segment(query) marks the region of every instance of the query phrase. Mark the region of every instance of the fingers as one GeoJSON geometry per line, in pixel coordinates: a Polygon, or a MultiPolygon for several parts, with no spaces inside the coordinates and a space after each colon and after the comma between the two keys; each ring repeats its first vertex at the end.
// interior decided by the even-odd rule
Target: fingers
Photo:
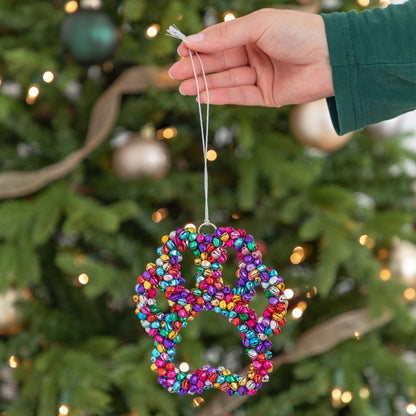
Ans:
{"type": "MultiPolygon", "coordinates": [[[[227,70],[222,72],[209,75],[206,76],[207,85],[209,91],[220,88],[231,88],[241,86],[253,86],[256,82],[256,73],[251,67],[245,66],[227,70]]],[[[196,84],[194,78],[189,78],[182,83],[179,89],[182,95],[197,95],[197,90],[196,84]]],[[[200,92],[205,91],[205,85],[203,77],[199,76],[198,79],[198,84],[200,92]]]]}
{"type": "MultiPolygon", "coordinates": [[[[244,66],[247,64],[248,60],[245,48],[243,47],[237,47],[239,48],[234,48],[227,51],[214,54],[200,54],[200,57],[203,63],[204,69],[206,73],[219,72],[230,68],[244,66]]],[[[170,68],[169,73],[173,78],[181,80],[193,77],[193,71],[190,59],[191,58],[187,57],[177,62],[170,68]]],[[[198,59],[193,54],[193,60],[197,74],[201,74],[201,67],[198,59]]]]}
{"type": "MultiPolygon", "coordinates": [[[[226,88],[221,88],[210,90],[209,93],[210,104],[217,105],[233,104],[234,105],[257,106],[262,106],[266,105],[264,102],[262,94],[258,87],[254,86],[238,86],[240,87],[226,88]]],[[[207,96],[205,91],[203,91],[200,96],[200,100],[203,104],[207,102],[207,96]]]]}
{"type": "Polygon", "coordinates": [[[182,56],[188,56],[188,49],[194,50],[198,52],[209,53],[209,54],[228,49],[242,46],[256,41],[262,31],[262,18],[261,13],[256,12],[230,21],[220,23],[205,29],[197,34],[186,37],[178,48],[178,53],[182,56]]]}

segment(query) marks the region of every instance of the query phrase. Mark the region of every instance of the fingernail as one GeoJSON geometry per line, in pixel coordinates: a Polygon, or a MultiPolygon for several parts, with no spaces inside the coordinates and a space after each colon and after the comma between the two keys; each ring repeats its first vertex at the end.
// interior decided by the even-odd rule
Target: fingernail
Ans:
{"type": "Polygon", "coordinates": [[[177,49],[177,54],[182,57],[183,57],[179,51],[179,46],[177,49]]]}
{"type": "Polygon", "coordinates": [[[194,34],[196,35],[192,35],[185,37],[184,42],[198,42],[203,41],[204,37],[204,35],[202,34],[194,34]]]}
{"type": "Polygon", "coordinates": [[[182,89],[182,84],[179,88],[179,93],[184,96],[185,94],[182,92],[181,87],[182,89]]]}
{"type": "Polygon", "coordinates": [[[175,79],[174,78],[171,74],[171,68],[169,68],[168,73],[168,74],[171,79],[175,79]]]}

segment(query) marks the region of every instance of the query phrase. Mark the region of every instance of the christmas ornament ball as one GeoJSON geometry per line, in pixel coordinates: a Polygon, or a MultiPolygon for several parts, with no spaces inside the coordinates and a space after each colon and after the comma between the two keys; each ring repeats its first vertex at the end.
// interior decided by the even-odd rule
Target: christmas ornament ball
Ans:
{"type": "Polygon", "coordinates": [[[0,294],[0,335],[11,335],[17,333],[20,329],[22,321],[21,315],[16,307],[16,303],[20,298],[19,292],[17,290],[10,288],[0,294]]]}
{"type": "Polygon", "coordinates": [[[351,138],[352,132],[341,136],[338,135],[333,127],[325,99],[315,101],[295,106],[290,115],[290,125],[293,133],[297,140],[302,144],[328,152],[334,151],[342,147],[351,138]]]}
{"type": "Polygon", "coordinates": [[[159,179],[165,176],[170,167],[170,157],[166,144],[155,138],[153,133],[147,133],[142,131],[138,134],[130,136],[126,143],[116,149],[113,154],[113,170],[117,177],[124,180],[131,180],[146,176],[159,179]]]}
{"type": "Polygon", "coordinates": [[[386,139],[398,136],[403,136],[403,145],[407,150],[416,151],[416,110],[414,110],[403,114],[391,119],[387,120],[371,125],[366,128],[375,139],[386,139]]]}
{"type": "Polygon", "coordinates": [[[74,58],[79,63],[89,65],[102,63],[113,56],[118,42],[118,35],[117,28],[111,18],[103,11],[96,9],[80,9],[75,12],[67,15],[62,24],[61,31],[61,39],[64,47],[74,58]]]}
{"type": "Polygon", "coordinates": [[[389,256],[389,267],[392,273],[400,278],[403,283],[410,287],[416,288],[416,245],[411,242],[396,238],[393,242],[389,256]]]}

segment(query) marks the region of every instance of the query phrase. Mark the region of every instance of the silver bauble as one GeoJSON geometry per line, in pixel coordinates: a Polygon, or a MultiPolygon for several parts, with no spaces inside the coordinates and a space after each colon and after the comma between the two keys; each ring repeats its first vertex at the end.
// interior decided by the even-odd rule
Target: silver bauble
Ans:
{"type": "Polygon", "coordinates": [[[114,172],[120,179],[127,180],[136,179],[142,177],[153,177],[159,179],[165,176],[170,167],[170,155],[165,143],[155,137],[154,129],[147,127],[138,134],[130,136],[125,144],[115,150],[113,154],[113,168],[114,172]]]}

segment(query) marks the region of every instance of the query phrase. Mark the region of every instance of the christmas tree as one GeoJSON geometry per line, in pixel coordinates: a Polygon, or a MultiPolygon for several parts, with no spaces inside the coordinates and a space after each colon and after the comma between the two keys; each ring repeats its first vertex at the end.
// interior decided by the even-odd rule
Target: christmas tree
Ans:
{"type": "MultiPolygon", "coordinates": [[[[243,15],[262,7],[291,7],[320,12],[386,5],[328,1],[285,4],[263,0],[164,1],[113,0],[97,1],[25,0],[1,3],[0,26],[0,414],[11,416],[41,416],[254,415],[416,415],[416,355],[415,338],[416,283],[413,176],[414,155],[402,145],[402,138],[374,139],[367,130],[355,133],[341,149],[327,152],[328,142],[337,140],[329,129],[312,138],[293,136],[299,124],[311,123],[292,108],[270,109],[227,106],[211,109],[209,159],[211,221],[217,225],[243,229],[253,235],[266,263],[284,276],[289,306],[282,333],[271,336],[275,371],[255,396],[230,397],[215,388],[194,396],[171,394],[157,383],[158,376],[150,370],[153,343],[135,315],[134,289],[137,278],[156,257],[161,237],[188,224],[202,224],[204,208],[203,161],[196,104],[192,98],[178,95],[176,83],[167,77],[167,66],[176,60],[177,41],[164,35],[170,24],[177,24],[184,33],[193,33],[219,21],[243,15]],[[314,143],[318,150],[298,141],[314,143]]],[[[205,311],[181,331],[183,340],[177,344],[175,362],[185,367],[223,366],[241,374],[249,363],[238,331],[222,317],[205,311]]],[[[184,252],[183,271],[188,289],[195,286],[192,253],[184,252]]],[[[224,266],[223,278],[232,286],[236,283],[234,259],[224,266]]],[[[261,289],[250,304],[260,315],[268,303],[261,289]]],[[[169,306],[160,296],[161,309],[169,306]]]]}

